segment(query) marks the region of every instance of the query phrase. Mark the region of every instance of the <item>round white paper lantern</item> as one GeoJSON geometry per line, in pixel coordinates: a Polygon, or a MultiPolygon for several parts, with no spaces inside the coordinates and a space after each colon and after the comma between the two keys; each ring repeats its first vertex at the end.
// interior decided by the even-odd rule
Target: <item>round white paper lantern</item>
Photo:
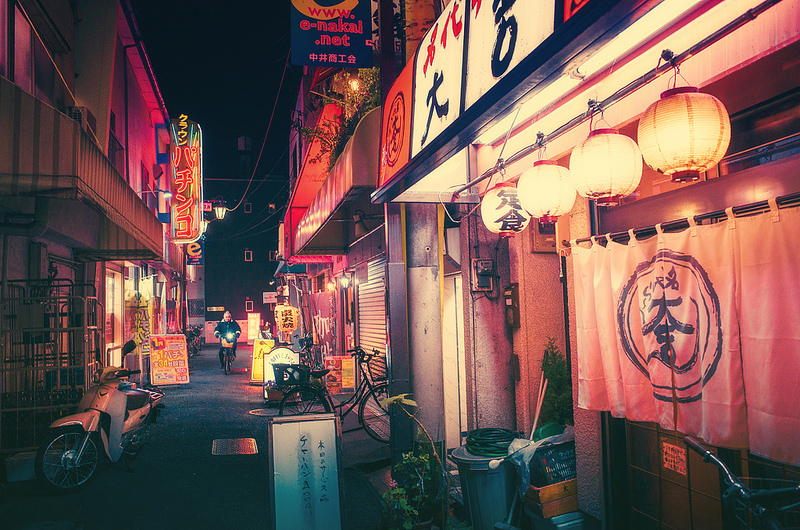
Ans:
{"type": "Polygon", "coordinates": [[[481,203],[481,217],[488,230],[505,237],[510,237],[525,229],[530,221],[531,217],[524,209],[519,202],[516,185],[509,182],[504,182],[497,185],[485,193],[481,203]]]}
{"type": "Polygon", "coordinates": [[[693,181],[699,179],[700,174],[715,166],[724,156],[730,143],[731,133],[730,119],[724,105],[712,95],[699,92],[696,87],[678,87],[662,93],[660,100],[653,103],[646,109],[638,124],[638,142],[645,161],[650,167],[672,177],[673,182],[693,181]]]}
{"type": "Polygon", "coordinates": [[[609,206],[617,205],[620,198],[629,195],[637,188],[641,179],[643,166],[642,155],[635,141],[612,128],[592,130],[587,139],[572,150],[569,166],[571,178],[577,192],[583,196],[596,201],[598,205],[609,206]]]}
{"type": "Polygon", "coordinates": [[[558,216],[568,213],[574,204],[576,193],[575,188],[569,175],[569,170],[550,160],[539,160],[533,163],[533,167],[524,171],[517,182],[517,191],[520,202],[524,209],[534,217],[538,218],[540,223],[546,224],[555,222],[558,216]]]}

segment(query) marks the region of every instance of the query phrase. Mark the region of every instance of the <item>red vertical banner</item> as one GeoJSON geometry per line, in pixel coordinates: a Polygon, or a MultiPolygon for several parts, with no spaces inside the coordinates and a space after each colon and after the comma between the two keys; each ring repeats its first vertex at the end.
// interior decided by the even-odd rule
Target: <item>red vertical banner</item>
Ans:
{"type": "Polygon", "coordinates": [[[202,233],[203,207],[202,180],[202,134],[199,125],[192,121],[184,114],[178,118],[170,121],[170,180],[173,197],[171,203],[171,239],[179,245],[196,241],[202,233]]]}
{"type": "Polygon", "coordinates": [[[410,61],[402,71],[389,91],[383,111],[379,183],[379,187],[387,182],[409,161],[411,140],[411,122],[413,98],[413,61],[410,61]]]}

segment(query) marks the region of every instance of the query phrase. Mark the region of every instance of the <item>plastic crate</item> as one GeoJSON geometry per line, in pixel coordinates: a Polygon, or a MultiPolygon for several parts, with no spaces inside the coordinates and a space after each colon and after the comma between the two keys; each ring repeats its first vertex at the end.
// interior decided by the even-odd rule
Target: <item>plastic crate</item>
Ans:
{"type": "Polygon", "coordinates": [[[567,442],[544,446],[537,449],[531,461],[531,485],[539,487],[563,482],[577,477],[576,464],[575,444],[574,440],[567,442]]]}
{"type": "Polygon", "coordinates": [[[298,364],[287,364],[277,363],[272,365],[274,370],[276,385],[290,385],[303,384],[309,382],[311,369],[307,366],[298,364]]]}

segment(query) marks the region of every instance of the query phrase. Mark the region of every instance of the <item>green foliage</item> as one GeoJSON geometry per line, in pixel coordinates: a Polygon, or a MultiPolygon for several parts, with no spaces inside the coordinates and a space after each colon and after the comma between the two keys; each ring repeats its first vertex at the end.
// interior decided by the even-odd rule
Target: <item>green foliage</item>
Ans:
{"type": "Polygon", "coordinates": [[[556,422],[562,425],[573,425],[573,405],[570,369],[567,365],[565,358],[556,344],[556,338],[549,337],[545,350],[542,365],[544,376],[549,381],[541,408],[539,426],[549,422],[556,422]]]}
{"type": "Polygon", "coordinates": [[[332,86],[337,87],[337,92],[332,91],[322,98],[323,104],[336,103],[343,111],[343,121],[326,120],[317,124],[315,128],[301,127],[298,130],[305,141],[319,140],[321,148],[319,155],[311,161],[318,162],[328,157],[328,172],[332,169],[354,131],[360,120],[371,110],[380,106],[380,71],[377,67],[372,69],[344,70],[333,76],[332,86]]]}

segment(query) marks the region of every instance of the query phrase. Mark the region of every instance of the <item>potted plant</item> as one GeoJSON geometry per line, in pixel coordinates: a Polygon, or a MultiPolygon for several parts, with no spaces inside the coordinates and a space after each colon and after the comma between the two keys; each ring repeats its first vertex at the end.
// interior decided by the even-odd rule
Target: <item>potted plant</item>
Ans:
{"type": "Polygon", "coordinates": [[[402,460],[393,467],[393,478],[389,485],[389,489],[383,496],[384,506],[381,527],[391,530],[398,529],[408,530],[428,528],[432,527],[435,514],[443,514],[442,521],[446,520],[447,474],[436,445],[423,425],[407,407],[417,408],[416,402],[409,398],[409,393],[387,398],[381,403],[385,407],[397,405],[416,423],[419,442],[413,451],[403,454],[402,460]]]}

